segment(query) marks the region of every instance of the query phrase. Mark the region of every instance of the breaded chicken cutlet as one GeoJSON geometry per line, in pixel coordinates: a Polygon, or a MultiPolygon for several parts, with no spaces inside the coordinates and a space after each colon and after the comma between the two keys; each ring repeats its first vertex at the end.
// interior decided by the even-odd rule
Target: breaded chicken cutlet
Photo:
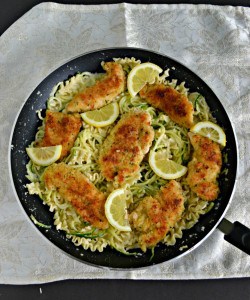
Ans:
{"type": "Polygon", "coordinates": [[[135,230],[138,235],[139,233],[139,247],[145,252],[148,248],[152,248],[164,238],[171,227],[173,227],[180,218],[184,210],[184,199],[181,186],[177,181],[172,180],[164,186],[154,197],[148,196],[141,200],[136,208],[130,213],[129,218],[130,224],[133,230],[135,230]]]}
{"type": "Polygon", "coordinates": [[[108,226],[108,222],[105,216],[104,207],[106,199],[105,195],[95,187],[95,185],[88,180],[87,177],[78,170],[75,169],[71,166],[64,163],[50,165],[45,171],[43,176],[46,187],[51,190],[56,189],[60,196],[71,204],[79,215],[83,218],[83,220],[89,223],[95,227],[101,229],[106,229],[108,226]]]}
{"type": "Polygon", "coordinates": [[[99,80],[92,86],[86,88],[81,92],[74,97],[66,106],[65,111],[67,113],[80,113],[92,110],[98,109],[113,101],[118,95],[124,91],[125,87],[125,74],[123,70],[121,65],[115,62],[107,62],[103,64],[103,69],[107,72],[103,78],[99,80]]]}
{"type": "Polygon", "coordinates": [[[189,137],[194,150],[192,158],[188,165],[188,169],[187,182],[190,187],[200,198],[204,200],[211,201],[215,200],[218,196],[219,192],[219,188],[217,178],[220,172],[222,164],[222,156],[220,146],[216,143],[210,139],[197,134],[189,133],[189,137]]]}
{"type": "Polygon", "coordinates": [[[82,122],[79,114],[73,114],[69,115],[61,112],[54,112],[47,110],[45,120],[45,132],[42,140],[36,143],[36,147],[46,147],[51,146],[62,145],[62,150],[60,160],[67,156],[69,154],[70,150],[73,146],[82,125],[82,122]]]}
{"type": "Polygon", "coordinates": [[[154,84],[152,85],[146,85],[140,92],[140,97],[154,107],[161,110],[167,114],[170,118],[172,120],[178,124],[187,128],[191,127],[193,123],[193,106],[186,96],[175,90],[174,88],[166,86],[162,84],[154,84]]]}
{"type": "Polygon", "coordinates": [[[127,176],[131,176],[139,170],[139,166],[145,155],[148,152],[154,137],[154,131],[151,125],[151,116],[146,111],[131,111],[122,116],[121,118],[111,131],[110,135],[105,140],[101,149],[99,159],[100,168],[103,175],[108,182],[117,179],[118,183],[122,184],[127,176]]]}

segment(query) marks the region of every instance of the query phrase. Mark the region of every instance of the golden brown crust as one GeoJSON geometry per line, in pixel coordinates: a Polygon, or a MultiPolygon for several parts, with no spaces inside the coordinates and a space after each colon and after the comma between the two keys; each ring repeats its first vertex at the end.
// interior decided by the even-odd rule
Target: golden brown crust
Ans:
{"type": "Polygon", "coordinates": [[[182,189],[180,184],[174,180],[172,180],[167,184],[153,197],[146,197],[140,201],[137,207],[131,213],[129,217],[130,222],[132,229],[136,231],[139,235],[139,245],[144,252],[148,248],[152,248],[164,238],[171,227],[173,227],[180,218],[184,210],[184,198],[182,193],[182,189]]]}
{"type": "Polygon", "coordinates": [[[134,112],[130,112],[124,115],[112,130],[110,134],[104,142],[100,152],[99,161],[102,174],[109,181],[113,181],[116,177],[119,183],[123,183],[126,177],[132,175],[139,170],[139,166],[145,154],[148,152],[154,137],[154,132],[151,126],[151,117],[147,112],[141,111],[134,112]]]}
{"type": "Polygon", "coordinates": [[[163,187],[157,195],[157,197],[161,203],[168,223],[169,227],[173,227],[173,226],[179,218],[181,215],[184,209],[184,198],[182,192],[181,184],[174,180],[171,180],[168,184],[163,187]]]}
{"type": "Polygon", "coordinates": [[[45,171],[43,176],[45,184],[48,189],[56,189],[62,198],[71,203],[77,212],[83,219],[84,221],[88,222],[95,227],[101,229],[106,229],[108,226],[108,222],[105,216],[104,206],[106,199],[105,195],[100,191],[88,180],[86,176],[79,171],[64,163],[60,163],[58,164],[54,164],[48,167],[45,171]]]}
{"type": "Polygon", "coordinates": [[[193,123],[193,107],[191,103],[186,96],[180,93],[173,88],[172,87],[168,87],[162,84],[156,84],[152,85],[146,85],[140,92],[140,96],[144,99],[150,104],[154,107],[159,109],[166,113],[172,120],[178,124],[187,128],[191,127],[193,123]]]}
{"type": "Polygon", "coordinates": [[[81,117],[77,114],[68,115],[61,112],[54,112],[47,110],[46,114],[45,125],[45,131],[44,136],[41,141],[37,142],[36,145],[38,147],[46,147],[51,146],[62,145],[62,150],[60,160],[67,156],[69,154],[70,150],[73,146],[82,125],[81,117]]]}
{"type": "Polygon", "coordinates": [[[103,67],[106,72],[107,72],[103,79],[99,80],[92,86],[86,88],[80,93],[73,98],[67,105],[64,112],[72,113],[76,112],[80,113],[86,111],[98,109],[113,101],[120,93],[124,91],[125,87],[125,75],[121,65],[117,63],[113,62],[106,62],[103,67]]]}
{"type": "Polygon", "coordinates": [[[219,145],[208,138],[201,136],[201,135],[189,133],[190,140],[193,147],[194,147],[194,151],[192,159],[188,165],[188,169],[187,182],[192,190],[202,199],[209,201],[215,200],[218,196],[219,192],[219,188],[217,178],[220,172],[222,164],[222,157],[221,150],[219,145]]]}

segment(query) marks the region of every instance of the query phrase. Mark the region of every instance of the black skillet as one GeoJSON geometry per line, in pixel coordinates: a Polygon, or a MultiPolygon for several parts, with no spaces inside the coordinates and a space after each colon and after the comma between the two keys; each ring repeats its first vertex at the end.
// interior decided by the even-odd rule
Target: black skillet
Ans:
{"type": "Polygon", "coordinates": [[[67,254],[79,261],[98,266],[103,266],[112,268],[127,269],[140,268],[168,261],[188,253],[200,244],[218,227],[226,234],[225,238],[249,254],[250,250],[250,230],[236,221],[233,225],[223,218],[231,200],[235,185],[237,166],[237,146],[233,129],[227,114],[219,100],[210,88],[196,75],[183,65],[167,56],[145,50],[132,48],[116,48],[101,50],[85,54],[73,59],[57,69],[44,79],[25,102],[17,118],[11,139],[10,154],[11,174],[17,196],[27,216],[33,215],[41,223],[51,225],[51,229],[37,227],[43,236],[67,254]],[[178,240],[174,246],[160,245],[156,247],[154,256],[151,260],[151,251],[135,257],[124,255],[108,247],[102,253],[94,252],[77,247],[65,237],[65,233],[57,230],[53,224],[53,215],[37,196],[28,194],[25,185],[28,181],[25,176],[28,159],[25,149],[34,139],[40,121],[37,116],[36,111],[40,109],[45,110],[48,97],[54,85],[79,72],[87,71],[92,72],[102,72],[100,65],[102,61],[109,61],[116,57],[134,57],[144,62],[152,62],[158,65],[163,69],[171,68],[170,77],[177,79],[179,83],[185,81],[190,91],[198,91],[204,96],[220,126],[224,128],[227,138],[227,144],[223,151],[227,154],[228,162],[223,164],[223,169],[227,168],[229,172],[226,176],[223,171],[219,179],[220,188],[221,192],[212,210],[200,218],[199,222],[191,229],[184,231],[183,238],[178,240]]]}

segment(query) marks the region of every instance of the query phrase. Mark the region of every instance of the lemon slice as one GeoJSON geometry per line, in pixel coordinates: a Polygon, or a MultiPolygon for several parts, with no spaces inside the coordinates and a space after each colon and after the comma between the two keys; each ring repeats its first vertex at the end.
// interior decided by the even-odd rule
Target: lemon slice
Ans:
{"type": "Polygon", "coordinates": [[[131,231],[131,227],[129,225],[127,211],[125,191],[124,189],[116,189],[109,195],[105,203],[105,214],[108,221],[111,225],[120,231],[131,231]]]}
{"type": "Polygon", "coordinates": [[[149,156],[149,164],[153,171],[160,177],[166,179],[176,179],[183,176],[187,171],[187,167],[184,166],[179,164],[172,160],[169,160],[166,156],[164,151],[159,151],[151,150],[149,156]]]}
{"type": "Polygon", "coordinates": [[[190,130],[191,132],[196,133],[197,133],[210,139],[224,146],[226,145],[226,136],[222,128],[216,124],[209,121],[203,121],[205,122],[200,122],[194,125],[190,130]]]}
{"type": "Polygon", "coordinates": [[[36,164],[40,166],[47,166],[53,163],[59,159],[61,154],[62,149],[62,145],[57,145],[55,146],[35,148],[26,148],[26,151],[31,160],[36,164]]]}
{"type": "Polygon", "coordinates": [[[133,97],[144,87],[147,83],[152,84],[154,83],[157,76],[163,71],[159,66],[152,63],[146,62],[148,63],[143,63],[138,65],[132,69],[128,75],[127,82],[127,87],[130,95],[133,97]]]}
{"type": "Polygon", "coordinates": [[[88,124],[93,126],[96,127],[103,127],[107,126],[111,124],[116,120],[119,115],[119,106],[117,102],[113,102],[105,106],[100,109],[86,112],[81,114],[82,119],[88,124]]]}

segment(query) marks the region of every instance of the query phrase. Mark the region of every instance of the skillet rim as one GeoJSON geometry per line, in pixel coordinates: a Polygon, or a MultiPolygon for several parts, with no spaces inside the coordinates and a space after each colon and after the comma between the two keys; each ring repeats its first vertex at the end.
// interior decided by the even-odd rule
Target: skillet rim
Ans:
{"type": "MultiPolygon", "coordinates": [[[[234,127],[224,107],[217,96],[208,84],[202,79],[189,67],[168,55],[146,49],[131,47],[113,47],[109,48],[99,49],[91,51],[75,56],[56,67],[51,71],[48,74],[37,86],[26,99],[21,106],[17,114],[13,124],[9,141],[8,158],[8,166],[11,183],[16,198],[26,217],[33,225],[43,238],[51,243],[55,247],[60,250],[68,256],[81,262],[92,266],[116,270],[125,270],[142,269],[157,264],[157,265],[175,260],[175,259],[180,258],[191,252],[204,242],[213,232],[226,214],[232,200],[236,186],[238,166],[238,144],[234,127]],[[89,55],[93,55],[98,53],[103,54],[109,51],[128,51],[128,50],[136,52],[137,56],[142,56],[142,53],[151,55],[155,55],[161,59],[171,60],[181,67],[192,74],[195,78],[200,80],[207,90],[208,89],[214,95],[218,102],[217,105],[221,106],[224,115],[228,121],[231,128],[230,128],[233,139],[236,156],[234,172],[233,176],[234,180],[233,186],[225,207],[219,218],[208,232],[191,247],[179,254],[169,259],[154,263],[154,262],[140,266],[121,267],[106,265],[95,264],[94,262],[85,261],[66,251],[57,245],[44,234],[43,230],[34,224],[29,217],[20,198],[16,189],[13,176],[12,155],[12,142],[18,121],[23,110],[28,101],[39,87],[51,77],[54,73],[58,72],[68,64],[73,62],[73,61],[89,55]]],[[[69,239],[68,242],[73,244],[69,239]]],[[[110,60],[111,57],[107,56],[110,60]]],[[[122,56],[126,58],[126,55],[122,56]]],[[[103,253],[105,253],[105,248],[103,253]]],[[[115,250],[111,250],[117,252],[115,250]]]]}

